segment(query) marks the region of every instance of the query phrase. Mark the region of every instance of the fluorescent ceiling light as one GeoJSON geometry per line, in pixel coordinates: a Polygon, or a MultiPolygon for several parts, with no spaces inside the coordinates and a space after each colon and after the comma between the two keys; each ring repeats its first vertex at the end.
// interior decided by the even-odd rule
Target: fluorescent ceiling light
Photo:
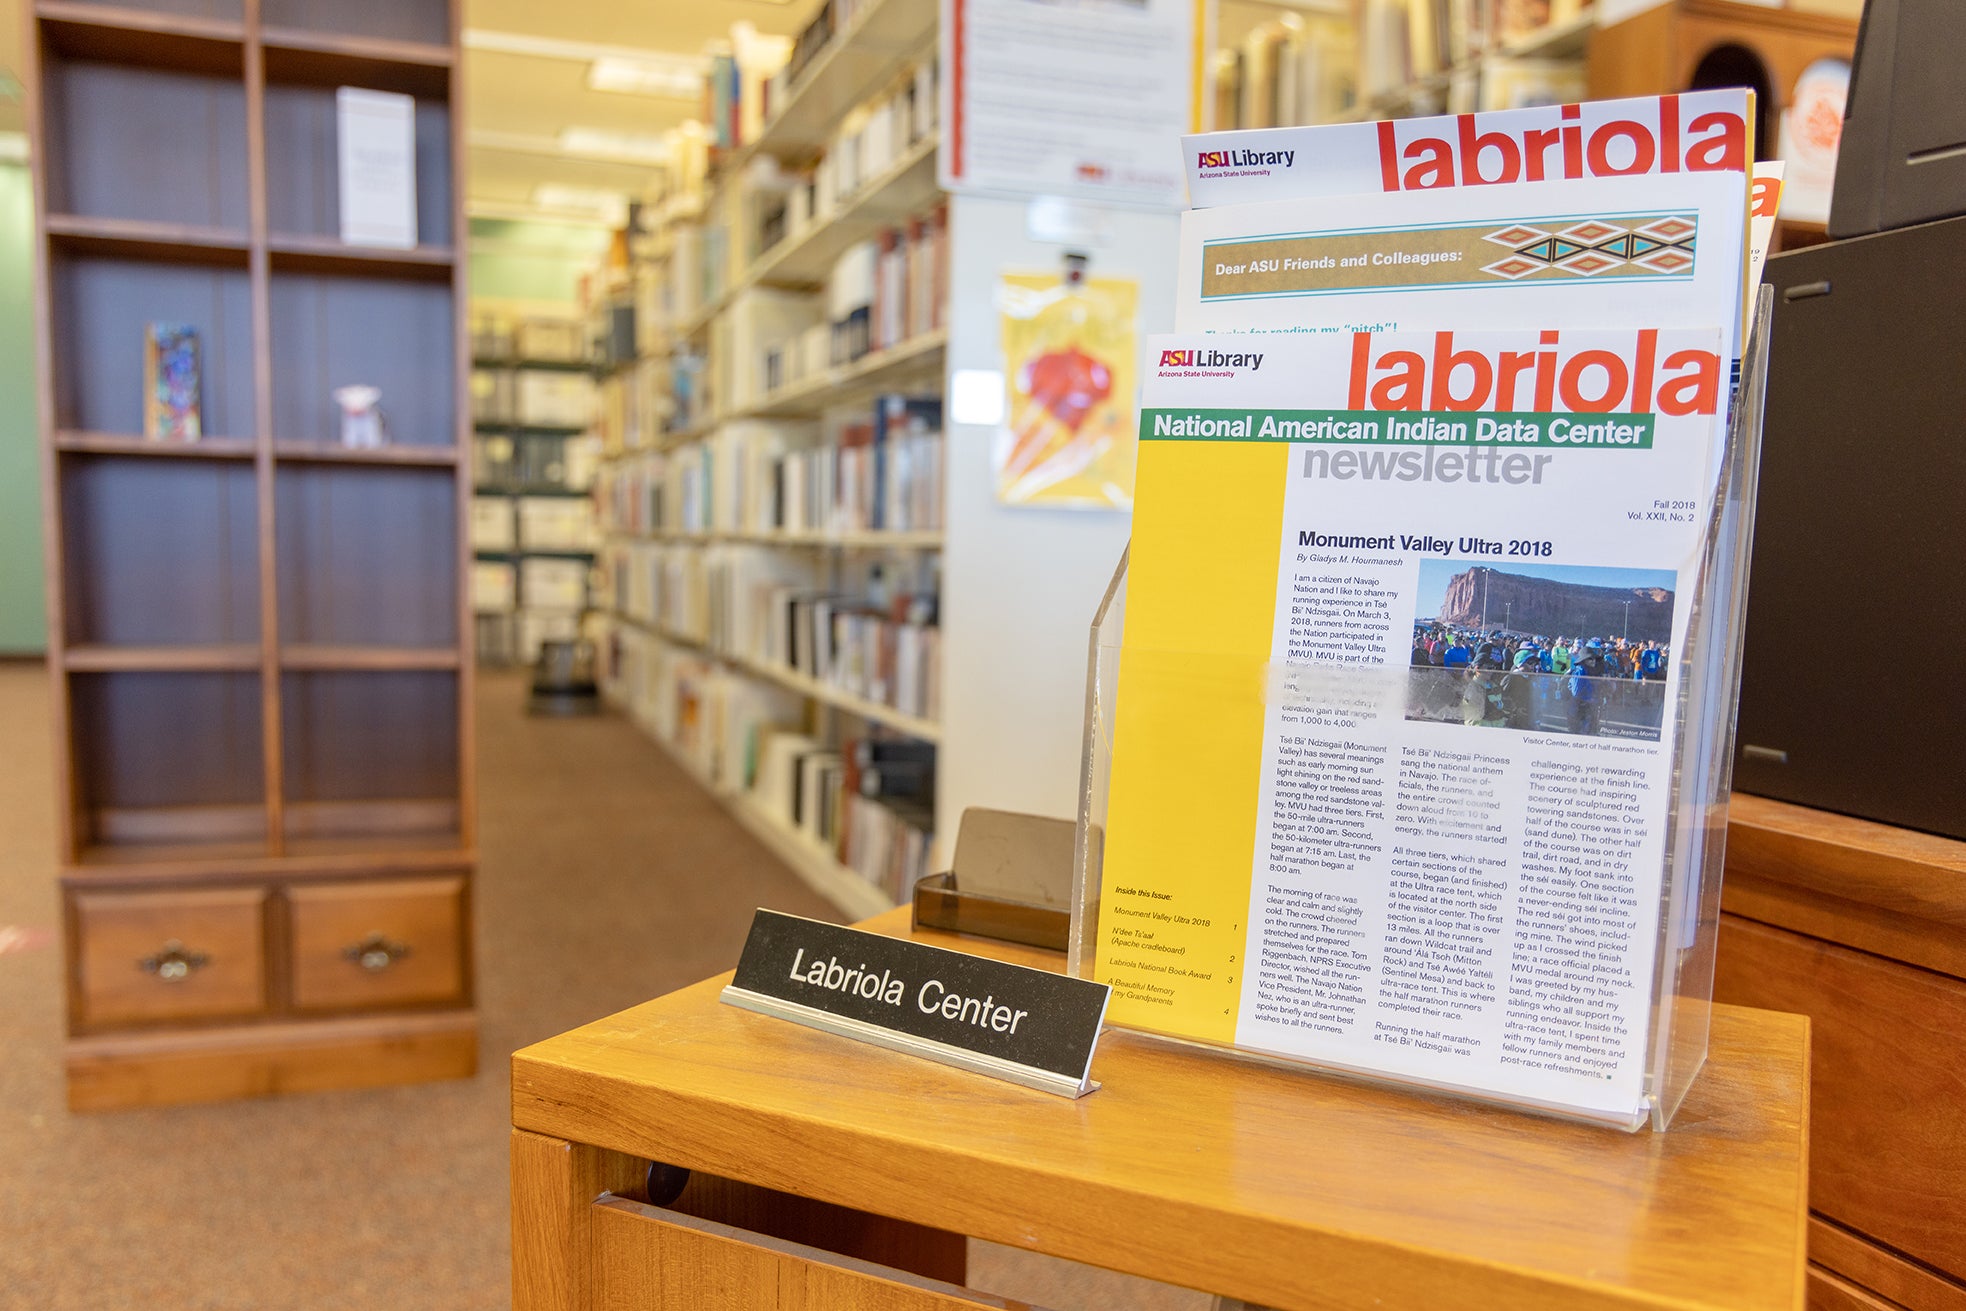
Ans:
{"type": "Polygon", "coordinates": [[[615,55],[608,55],[594,59],[585,81],[590,90],[676,99],[696,99],[702,95],[704,73],[701,61],[679,56],[653,55],[633,58],[615,55]]]}
{"type": "Polygon", "coordinates": [[[462,44],[469,50],[590,64],[587,82],[589,89],[693,100],[701,96],[704,61],[699,56],[602,43],[553,38],[469,27],[462,32],[462,44]]]}
{"type": "Polygon", "coordinates": [[[546,182],[535,187],[532,196],[534,205],[544,211],[580,216],[593,220],[603,221],[612,226],[621,226],[627,222],[628,200],[623,194],[595,188],[586,188],[546,182]]]}
{"type": "Polygon", "coordinates": [[[631,163],[657,165],[668,162],[670,151],[660,136],[575,126],[562,129],[558,136],[558,144],[562,153],[570,156],[631,163]]]}
{"type": "MultiPolygon", "coordinates": [[[[474,200],[467,203],[467,216],[476,219],[493,219],[521,222],[549,222],[565,226],[593,228],[597,231],[608,230],[616,226],[596,217],[562,211],[549,211],[535,204],[486,200],[474,200]]],[[[484,244],[474,239],[473,243],[474,251],[484,244]]]]}

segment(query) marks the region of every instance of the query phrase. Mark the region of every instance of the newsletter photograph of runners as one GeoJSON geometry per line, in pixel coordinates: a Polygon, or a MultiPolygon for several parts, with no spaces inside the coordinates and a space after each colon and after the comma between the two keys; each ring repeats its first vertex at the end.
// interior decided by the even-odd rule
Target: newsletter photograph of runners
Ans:
{"type": "Polygon", "coordinates": [[[1604,567],[1514,564],[1499,568],[1481,561],[1445,559],[1421,564],[1405,718],[1415,721],[1657,741],[1660,736],[1671,650],[1675,578],[1671,571],[1604,567]]]}

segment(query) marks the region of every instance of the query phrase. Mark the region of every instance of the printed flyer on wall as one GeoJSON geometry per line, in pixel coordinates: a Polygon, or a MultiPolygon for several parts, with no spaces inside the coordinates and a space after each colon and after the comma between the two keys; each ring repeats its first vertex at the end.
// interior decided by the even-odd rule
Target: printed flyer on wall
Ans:
{"type": "Polygon", "coordinates": [[[1113,986],[1112,1022],[1628,1124],[1641,1114],[1683,650],[1706,532],[1712,447],[1724,434],[1727,364],[1722,329],[1670,326],[1188,335],[1156,339],[1146,374],[1095,973],[1113,986]]]}

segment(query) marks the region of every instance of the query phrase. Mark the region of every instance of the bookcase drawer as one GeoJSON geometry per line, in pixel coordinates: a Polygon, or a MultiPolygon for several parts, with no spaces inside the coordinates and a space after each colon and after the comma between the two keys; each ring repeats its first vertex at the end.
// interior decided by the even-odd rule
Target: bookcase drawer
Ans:
{"type": "Polygon", "coordinates": [[[78,1028],[233,1018],[257,1014],[265,1007],[264,888],[232,888],[211,890],[140,892],[76,891],[71,901],[76,940],[74,1016],[78,1028]]]}
{"type": "Polygon", "coordinates": [[[303,1011],[346,1010],[458,1001],[464,993],[464,878],[455,875],[418,879],[313,884],[289,888],[292,1006],[303,1011]]]}

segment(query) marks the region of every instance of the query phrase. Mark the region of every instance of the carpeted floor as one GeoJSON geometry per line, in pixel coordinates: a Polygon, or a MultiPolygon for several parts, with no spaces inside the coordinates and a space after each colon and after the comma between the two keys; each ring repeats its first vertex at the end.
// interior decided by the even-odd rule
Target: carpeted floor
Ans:
{"type": "MultiPolygon", "coordinates": [[[[479,699],[480,866],[477,889],[482,1072],[473,1080],[408,1088],[76,1116],[65,1110],[60,1061],[62,1026],[47,680],[40,666],[0,663],[0,1308],[213,1308],[497,1308],[509,1305],[507,1208],[508,1054],[518,1047],[731,967],[755,906],[839,918],[634,730],[618,719],[532,720],[520,714],[521,684],[510,678],[482,678],[479,699]]],[[[1046,1262],[978,1243],[971,1258],[974,1284],[1057,1307],[1178,1311],[1208,1305],[1199,1295],[1046,1262]]]]}

